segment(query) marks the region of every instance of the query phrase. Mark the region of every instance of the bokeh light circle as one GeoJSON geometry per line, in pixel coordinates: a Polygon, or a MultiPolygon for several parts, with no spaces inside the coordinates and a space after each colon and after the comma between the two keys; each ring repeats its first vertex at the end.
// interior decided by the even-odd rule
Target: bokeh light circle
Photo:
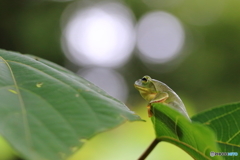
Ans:
{"type": "Polygon", "coordinates": [[[141,59],[148,62],[155,63],[164,63],[169,61],[175,58],[180,52],[183,46],[185,38],[185,35],[184,30],[179,20],[174,16],[168,13],[164,12],[156,11],[158,12],[152,12],[147,14],[141,18],[138,24],[137,31],[137,47],[141,54],[140,55],[141,59]]]}
{"type": "Polygon", "coordinates": [[[110,3],[99,3],[85,7],[79,8],[75,6],[70,6],[64,13],[63,17],[65,23],[63,31],[63,39],[62,43],[63,49],[67,57],[74,63],[86,66],[93,65],[97,66],[110,67],[118,67],[124,64],[128,59],[134,47],[135,41],[135,36],[133,19],[133,15],[127,7],[120,3],[108,2],[110,3]]]}
{"type": "Polygon", "coordinates": [[[91,68],[89,69],[82,69],[78,71],[78,73],[80,76],[93,83],[105,91],[110,95],[121,101],[126,101],[126,100],[128,96],[128,90],[127,85],[122,75],[111,69],[101,68],[91,68]]]}

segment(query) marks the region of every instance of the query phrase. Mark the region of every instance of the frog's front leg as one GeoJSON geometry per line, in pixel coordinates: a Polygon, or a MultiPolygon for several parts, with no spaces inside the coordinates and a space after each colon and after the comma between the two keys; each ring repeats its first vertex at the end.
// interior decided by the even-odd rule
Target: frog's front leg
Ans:
{"type": "Polygon", "coordinates": [[[153,112],[151,110],[151,104],[154,103],[162,103],[169,97],[168,93],[164,92],[160,93],[162,94],[157,94],[155,98],[154,99],[153,101],[152,99],[147,107],[148,113],[148,117],[152,117],[153,116],[153,112]]]}
{"type": "Polygon", "coordinates": [[[152,117],[153,114],[151,110],[151,105],[150,103],[147,107],[148,115],[148,117],[152,117]]]}
{"type": "Polygon", "coordinates": [[[165,92],[161,92],[163,93],[158,93],[154,99],[150,101],[150,105],[152,103],[163,103],[168,97],[169,99],[169,94],[165,92]]]}

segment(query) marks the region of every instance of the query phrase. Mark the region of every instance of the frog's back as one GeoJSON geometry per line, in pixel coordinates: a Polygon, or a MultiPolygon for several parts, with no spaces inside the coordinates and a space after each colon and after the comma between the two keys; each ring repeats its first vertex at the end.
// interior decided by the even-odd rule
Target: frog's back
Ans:
{"type": "Polygon", "coordinates": [[[169,97],[166,99],[164,103],[170,106],[178,111],[182,113],[188,118],[190,117],[188,115],[185,107],[184,104],[178,95],[168,86],[164,83],[160,81],[153,79],[152,80],[156,83],[154,83],[156,88],[157,88],[159,92],[164,92],[168,93],[169,97]]]}

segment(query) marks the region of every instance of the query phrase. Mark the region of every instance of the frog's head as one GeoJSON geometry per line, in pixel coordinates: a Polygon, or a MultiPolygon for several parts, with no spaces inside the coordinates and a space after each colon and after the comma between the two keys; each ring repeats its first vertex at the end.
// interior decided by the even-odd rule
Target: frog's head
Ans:
{"type": "Polygon", "coordinates": [[[134,85],[136,89],[140,92],[141,95],[145,100],[150,101],[155,98],[156,94],[157,94],[157,90],[156,89],[153,81],[150,76],[146,76],[148,75],[144,76],[140,79],[136,81],[135,81],[134,85]]]}

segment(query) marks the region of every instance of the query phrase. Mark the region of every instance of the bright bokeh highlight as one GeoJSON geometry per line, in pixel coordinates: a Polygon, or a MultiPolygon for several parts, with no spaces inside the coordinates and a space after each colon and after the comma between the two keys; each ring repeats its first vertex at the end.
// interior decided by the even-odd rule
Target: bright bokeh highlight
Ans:
{"type": "Polygon", "coordinates": [[[98,3],[91,6],[80,8],[74,3],[67,8],[63,16],[63,20],[66,25],[64,25],[63,34],[63,39],[62,44],[64,52],[69,59],[76,64],[88,66],[119,67],[125,63],[128,59],[134,47],[135,42],[135,38],[133,22],[133,16],[130,10],[125,6],[120,3],[115,3],[111,2],[109,3],[98,3]]]}
{"type": "Polygon", "coordinates": [[[127,85],[124,79],[120,74],[115,71],[111,69],[96,68],[93,68],[89,69],[83,69],[78,71],[78,74],[82,77],[86,79],[99,87],[105,91],[110,95],[122,101],[126,101],[126,100],[128,96],[128,90],[127,85]]]}
{"type": "Polygon", "coordinates": [[[140,57],[143,61],[153,63],[164,63],[169,61],[177,57],[179,54],[183,46],[185,38],[185,35],[184,30],[179,20],[174,16],[168,13],[164,12],[156,11],[158,12],[152,12],[147,14],[141,18],[138,24],[137,31],[137,45],[138,49],[140,52],[140,57]]]}

